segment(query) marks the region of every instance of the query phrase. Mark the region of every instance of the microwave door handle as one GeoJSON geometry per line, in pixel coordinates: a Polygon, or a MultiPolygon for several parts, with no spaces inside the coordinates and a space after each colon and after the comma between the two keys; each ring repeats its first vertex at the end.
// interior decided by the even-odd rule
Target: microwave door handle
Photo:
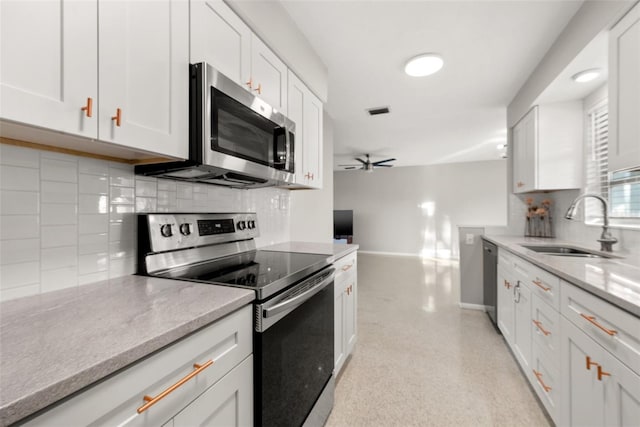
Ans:
{"type": "Polygon", "coordinates": [[[291,157],[295,149],[295,145],[293,148],[291,144],[295,144],[295,141],[292,142],[290,138],[291,134],[288,127],[285,127],[285,145],[286,149],[285,170],[289,171],[294,172],[294,170],[292,170],[293,160],[291,157]]]}

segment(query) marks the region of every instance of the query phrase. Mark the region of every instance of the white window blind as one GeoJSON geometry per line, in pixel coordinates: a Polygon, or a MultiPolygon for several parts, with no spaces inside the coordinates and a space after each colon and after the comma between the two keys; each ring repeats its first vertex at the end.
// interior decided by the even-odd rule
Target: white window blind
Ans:
{"type": "MultiPolygon", "coordinates": [[[[591,109],[587,116],[587,145],[588,149],[586,155],[586,192],[598,194],[609,201],[609,214],[615,224],[615,219],[619,219],[620,224],[628,223],[629,219],[640,218],[640,170],[609,173],[608,168],[608,104],[604,101],[591,109]]],[[[588,198],[585,202],[585,219],[586,223],[602,224],[602,207],[599,201],[588,198]]],[[[637,225],[637,219],[631,222],[637,225]]]]}

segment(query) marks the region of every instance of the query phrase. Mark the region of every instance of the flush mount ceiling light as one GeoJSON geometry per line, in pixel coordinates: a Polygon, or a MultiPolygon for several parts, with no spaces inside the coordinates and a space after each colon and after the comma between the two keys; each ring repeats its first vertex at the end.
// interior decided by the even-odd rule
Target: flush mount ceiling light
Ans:
{"type": "Polygon", "coordinates": [[[575,82],[582,83],[588,82],[593,80],[599,77],[601,73],[600,69],[589,69],[580,72],[572,76],[572,78],[575,82]]]}
{"type": "Polygon", "coordinates": [[[412,58],[407,62],[404,69],[406,74],[415,77],[427,76],[435,73],[441,69],[444,63],[442,58],[440,55],[433,53],[428,53],[426,54],[422,54],[412,58]]]}

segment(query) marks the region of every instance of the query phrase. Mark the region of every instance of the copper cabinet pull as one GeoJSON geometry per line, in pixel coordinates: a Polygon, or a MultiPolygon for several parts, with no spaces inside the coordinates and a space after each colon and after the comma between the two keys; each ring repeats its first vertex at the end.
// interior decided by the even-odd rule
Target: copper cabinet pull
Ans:
{"type": "Polygon", "coordinates": [[[261,85],[260,83],[256,89],[253,89],[253,90],[258,92],[258,94],[261,94],[261,85]]]}
{"type": "Polygon", "coordinates": [[[551,333],[550,331],[546,331],[542,326],[541,322],[536,320],[533,320],[533,322],[540,331],[546,336],[550,335],[551,333]]]}
{"type": "Polygon", "coordinates": [[[353,262],[352,264],[346,265],[342,267],[342,271],[347,271],[353,266],[353,262]]]}
{"type": "Polygon", "coordinates": [[[588,356],[586,356],[586,369],[589,370],[591,369],[591,366],[599,366],[599,364],[595,362],[592,362],[590,357],[588,356]]]}
{"type": "Polygon", "coordinates": [[[537,277],[536,280],[532,280],[532,283],[544,290],[546,292],[550,291],[551,289],[551,287],[546,287],[542,285],[542,281],[540,281],[537,277]]]}
{"type": "Polygon", "coordinates": [[[511,285],[510,282],[508,282],[505,278],[504,280],[504,286],[508,289],[510,289],[511,285]]]}
{"type": "Polygon", "coordinates": [[[249,80],[249,82],[248,80],[245,84],[249,87],[247,88],[252,89],[252,86],[253,82],[251,77],[249,80]]]}
{"type": "Polygon", "coordinates": [[[611,374],[603,371],[601,366],[599,364],[597,367],[597,376],[599,381],[602,381],[602,377],[605,376],[611,376],[611,374]]]}
{"type": "Polygon", "coordinates": [[[534,369],[533,370],[534,374],[543,388],[545,392],[548,392],[552,390],[552,388],[548,386],[543,382],[542,378],[543,374],[539,372],[534,369]]]}
{"type": "Polygon", "coordinates": [[[85,106],[81,108],[81,111],[85,111],[86,113],[86,117],[92,118],[92,106],[93,102],[91,97],[87,97],[87,102],[85,106]]]}
{"type": "Polygon", "coordinates": [[[137,409],[137,413],[142,413],[171,393],[188,381],[194,377],[213,364],[214,362],[212,359],[202,365],[196,364],[193,365],[196,369],[171,386],[166,389],[155,397],[151,397],[147,395],[143,396],[143,400],[147,402],[142,406],[137,409]]]}
{"type": "Polygon", "coordinates": [[[518,186],[519,188],[524,186],[525,184],[522,182],[518,182],[517,184],[517,188],[518,186]]]}
{"type": "Polygon", "coordinates": [[[588,321],[606,333],[611,336],[613,336],[618,333],[617,332],[616,330],[608,329],[601,325],[597,322],[595,316],[588,316],[582,313],[580,313],[581,316],[588,321]]]}
{"type": "Polygon", "coordinates": [[[122,110],[119,108],[117,108],[116,113],[116,115],[111,117],[111,120],[114,121],[116,126],[119,127],[121,126],[121,120],[122,110]]]}

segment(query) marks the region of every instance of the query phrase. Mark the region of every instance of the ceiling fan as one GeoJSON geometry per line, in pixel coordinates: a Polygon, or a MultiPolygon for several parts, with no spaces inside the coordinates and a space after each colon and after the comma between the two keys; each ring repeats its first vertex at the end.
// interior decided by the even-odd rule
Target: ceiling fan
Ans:
{"type": "Polygon", "coordinates": [[[360,164],[350,165],[337,165],[342,167],[346,170],[359,169],[367,171],[372,172],[374,168],[381,167],[393,167],[393,165],[385,163],[397,160],[395,158],[391,158],[379,161],[371,162],[369,154],[365,154],[366,157],[366,161],[359,158],[355,158],[356,161],[360,162],[360,164]]]}

